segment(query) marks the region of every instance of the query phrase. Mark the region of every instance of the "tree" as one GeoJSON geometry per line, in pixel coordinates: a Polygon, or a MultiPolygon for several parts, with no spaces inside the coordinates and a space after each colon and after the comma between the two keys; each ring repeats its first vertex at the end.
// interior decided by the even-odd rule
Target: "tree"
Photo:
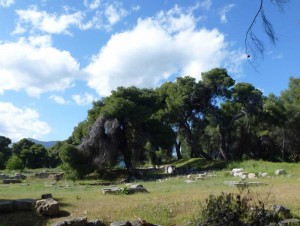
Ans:
{"type": "MultiPolygon", "coordinates": [[[[264,31],[272,43],[275,44],[277,40],[277,38],[274,31],[272,23],[270,22],[265,14],[264,8],[265,2],[264,0],[260,0],[259,6],[257,11],[251,23],[246,32],[245,39],[245,49],[246,53],[249,57],[247,58],[254,57],[258,54],[262,55],[264,52],[264,45],[261,39],[257,36],[253,30],[254,27],[260,15],[262,22],[262,26],[264,31]]],[[[290,0],[271,0],[271,2],[275,3],[280,10],[284,9],[283,8],[283,5],[289,1],[290,0]]]]}
{"type": "Polygon", "coordinates": [[[120,156],[122,156],[126,166],[129,177],[134,176],[134,167],[133,163],[138,163],[146,160],[145,148],[146,142],[154,140],[147,124],[150,123],[151,116],[158,108],[158,99],[156,93],[150,89],[139,89],[135,87],[124,88],[120,86],[117,90],[113,91],[111,95],[99,102],[94,102],[94,107],[88,114],[87,124],[91,125],[86,137],[84,138],[82,143],[78,147],[80,152],[92,159],[91,162],[95,169],[98,170],[108,167],[116,163],[120,156]]]}
{"type": "Polygon", "coordinates": [[[13,144],[12,147],[12,151],[14,155],[15,153],[15,155],[19,156],[22,150],[27,149],[31,149],[29,148],[35,144],[35,143],[27,139],[24,138],[22,139],[18,142],[13,144]]]}
{"type": "Polygon", "coordinates": [[[288,89],[282,92],[280,98],[286,111],[286,121],[284,127],[284,131],[282,139],[283,150],[289,150],[289,154],[292,159],[296,161],[300,161],[300,152],[299,148],[300,144],[299,138],[300,134],[300,78],[290,77],[288,89]]]}
{"type": "Polygon", "coordinates": [[[203,151],[199,145],[199,138],[203,128],[201,125],[202,123],[202,114],[207,105],[209,98],[205,88],[200,81],[198,84],[194,78],[187,76],[177,78],[176,82],[172,83],[166,83],[157,89],[158,94],[164,103],[163,108],[159,112],[159,118],[171,126],[176,134],[176,151],[178,159],[182,157],[180,152],[181,144],[182,142],[186,142],[190,148],[190,157],[197,157],[202,156],[208,159],[210,159],[209,155],[203,151]]]}
{"type": "Polygon", "coordinates": [[[8,138],[4,136],[0,136],[0,169],[4,169],[5,168],[5,164],[7,160],[8,160],[11,155],[11,150],[9,146],[11,144],[11,140],[8,138]]]}
{"type": "Polygon", "coordinates": [[[37,168],[42,168],[47,166],[47,161],[48,155],[47,151],[44,146],[43,146],[39,144],[34,144],[28,149],[23,149],[20,151],[20,155],[19,155],[26,168],[34,169],[37,168]]]}
{"type": "Polygon", "coordinates": [[[11,170],[22,170],[24,169],[24,165],[22,161],[18,156],[14,155],[12,155],[8,160],[6,164],[6,169],[11,170]]]}
{"type": "Polygon", "coordinates": [[[73,179],[77,178],[81,179],[86,175],[89,173],[93,172],[94,168],[90,161],[91,159],[77,148],[73,145],[66,143],[64,143],[60,148],[59,156],[61,159],[63,163],[62,165],[62,169],[65,170],[69,177],[73,179]]]}
{"type": "Polygon", "coordinates": [[[57,142],[52,148],[48,149],[47,150],[48,153],[47,156],[46,164],[48,168],[54,168],[60,165],[62,162],[59,156],[59,153],[60,149],[64,143],[64,142],[59,141],[61,142],[57,142]]]}
{"type": "MultiPolygon", "coordinates": [[[[211,99],[211,103],[207,109],[207,117],[211,124],[215,124],[217,126],[219,135],[219,145],[220,153],[223,159],[227,160],[230,158],[229,154],[232,135],[232,130],[235,123],[239,120],[241,123],[240,144],[243,143],[242,139],[245,134],[244,123],[240,120],[245,116],[248,120],[253,115],[258,113],[262,106],[262,93],[252,85],[247,83],[238,83],[234,85],[234,80],[226,73],[228,72],[224,69],[217,68],[202,74],[203,83],[210,91],[211,99]]],[[[243,149],[240,145],[239,157],[243,156],[243,149]]]]}

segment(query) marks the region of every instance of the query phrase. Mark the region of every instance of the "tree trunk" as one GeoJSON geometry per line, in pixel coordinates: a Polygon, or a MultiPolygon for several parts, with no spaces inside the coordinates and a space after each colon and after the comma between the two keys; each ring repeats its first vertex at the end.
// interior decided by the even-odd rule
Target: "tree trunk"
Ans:
{"type": "Polygon", "coordinates": [[[182,156],[180,148],[181,150],[181,142],[179,141],[177,142],[176,142],[175,146],[177,157],[178,160],[182,159],[182,156]]]}
{"type": "Polygon", "coordinates": [[[239,160],[242,160],[244,152],[244,132],[245,128],[244,130],[244,125],[241,125],[240,134],[239,149],[238,148],[239,152],[238,156],[239,160]]]}
{"type": "Polygon", "coordinates": [[[226,139],[225,130],[223,128],[219,128],[220,145],[220,152],[224,160],[227,161],[228,159],[226,151],[226,139]]]}
{"type": "Polygon", "coordinates": [[[131,177],[134,176],[134,171],[132,163],[132,154],[130,150],[129,151],[128,143],[126,137],[126,128],[123,124],[123,128],[121,130],[121,137],[120,148],[122,155],[123,153],[124,161],[127,171],[128,175],[128,179],[129,181],[131,177]]]}

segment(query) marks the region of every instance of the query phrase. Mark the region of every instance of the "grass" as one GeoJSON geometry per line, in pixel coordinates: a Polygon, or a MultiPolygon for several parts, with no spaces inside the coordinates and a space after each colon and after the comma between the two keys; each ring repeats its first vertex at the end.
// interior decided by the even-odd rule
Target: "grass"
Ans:
{"type": "MultiPolygon", "coordinates": [[[[164,225],[186,225],[191,221],[199,216],[201,207],[207,197],[211,194],[221,194],[221,192],[238,192],[237,188],[224,185],[224,181],[233,180],[237,179],[232,177],[227,172],[234,167],[244,168],[244,171],[251,172],[266,172],[272,175],[270,178],[260,178],[255,181],[265,182],[269,185],[252,188],[254,192],[264,196],[271,192],[269,200],[269,204],[281,204],[291,209],[293,214],[300,216],[300,164],[278,163],[273,163],[260,161],[228,162],[230,163],[218,162],[211,162],[200,159],[189,159],[171,163],[180,168],[196,168],[200,170],[214,170],[217,177],[211,178],[204,180],[198,180],[193,183],[186,183],[186,175],[180,175],[163,179],[159,182],[154,180],[139,181],[150,192],[146,194],[122,195],[102,195],[102,189],[105,185],[91,185],[94,184],[101,184],[99,180],[79,181],[76,182],[64,180],[57,182],[55,185],[51,186],[52,181],[45,179],[39,179],[31,178],[27,179],[21,184],[0,184],[0,200],[7,200],[25,198],[32,198],[39,199],[41,194],[50,193],[60,202],[60,206],[63,211],[60,217],[54,218],[48,218],[39,216],[33,213],[26,212],[22,212],[7,214],[0,214],[0,226],[29,225],[50,225],[56,222],[75,217],[80,217],[87,216],[89,220],[99,219],[108,224],[114,221],[123,220],[135,220],[139,218],[145,219],[149,222],[164,225]],[[287,171],[286,176],[274,177],[274,170],[283,168],[287,171]]],[[[157,174],[162,178],[162,174],[157,174]]]]}

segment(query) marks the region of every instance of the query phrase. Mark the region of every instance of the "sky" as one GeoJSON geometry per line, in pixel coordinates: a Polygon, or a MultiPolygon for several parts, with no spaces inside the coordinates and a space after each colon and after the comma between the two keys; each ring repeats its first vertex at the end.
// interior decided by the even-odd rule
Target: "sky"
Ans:
{"type": "Polygon", "coordinates": [[[265,1],[264,12],[273,25],[277,39],[276,45],[272,44],[263,31],[260,17],[254,25],[254,32],[263,41],[265,48],[263,57],[251,52],[249,60],[245,51],[245,35],[259,6],[260,0],[245,0],[241,1],[231,0],[124,0],[0,0],[0,136],[5,136],[16,142],[23,138],[33,138],[45,141],[68,139],[76,125],[87,117],[87,112],[92,106],[92,102],[107,96],[119,86],[136,86],[142,88],[155,88],[167,81],[173,81],[179,76],[191,76],[201,80],[201,73],[217,67],[224,67],[237,82],[247,82],[262,90],[265,96],[271,93],[278,95],[288,87],[289,76],[300,77],[300,18],[299,14],[300,0],[291,0],[281,8],[269,0],[265,1]]]}

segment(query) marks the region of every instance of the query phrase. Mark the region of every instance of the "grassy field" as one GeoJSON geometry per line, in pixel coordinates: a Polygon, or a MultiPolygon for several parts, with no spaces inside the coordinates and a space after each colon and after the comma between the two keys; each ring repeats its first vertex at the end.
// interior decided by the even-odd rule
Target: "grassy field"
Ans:
{"type": "MultiPolygon", "coordinates": [[[[156,175],[156,178],[161,178],[161,180],[151,180],[135,182],[142,184],[150,192],[146,194],[122,195],[103,195],[101,189],[105,186],[97,185],[91,185],[99,183],[99,180],[71,181],[65,180],[59,181],[53,185],[53,181],[46,179],[27,178],[22,184],[0,184],[0,200],[8,200],[26,198],[40,199],[41,194],[51,193],[54,199],[59,201],[62,212],[61,216],[56,218],[48,218],[39,216],[34,213],[24,212],[19,212],[7,214],[0,214],[0,226],[29,225],[50,225],[56,222],[75,217],[81,217],[86,216],[89,220],[100,219],[109,225],[110,222],[121,220],[134,220],[141,218],[153,223],[164,225],[186,225],[199,216],[201,208],[206,198],[211,194],[221,194],[221,192],[230,192],[237,193],[239,192],[237,188],[225,185],[223,181],[239,180],[228,173],[231,168],[242,167],[244,171],[257,173],[262,172],[267,172],[272,177],[255,179],[254,181],[266,183],[267,185],[252,188],[253,193],[263,197],[271,193],[271,195],[268,199],[268,205],[277,204],[283,205],[291,209],[294,215],[300,216],[300,164],[276,163],[272,163],[260,161],[250,161],[226,163],[222,162],[208,162],[202,159],[191,159],[172,162],[179,168],[189,168],[203,170],[213,170],[216,177],[201,180],[197,180],[193,183],[186,183],[187,175],[182,175],[166,177],[162,174],[156,175]],[[278,177],[273,176],[275,169],[285,169],[288,174],[278,177]]],[[[124,184],[117,185],[121,187],[127,186],[124,184]]],[[[27,171],[28,175],[33,172],[27,171]]]]}

